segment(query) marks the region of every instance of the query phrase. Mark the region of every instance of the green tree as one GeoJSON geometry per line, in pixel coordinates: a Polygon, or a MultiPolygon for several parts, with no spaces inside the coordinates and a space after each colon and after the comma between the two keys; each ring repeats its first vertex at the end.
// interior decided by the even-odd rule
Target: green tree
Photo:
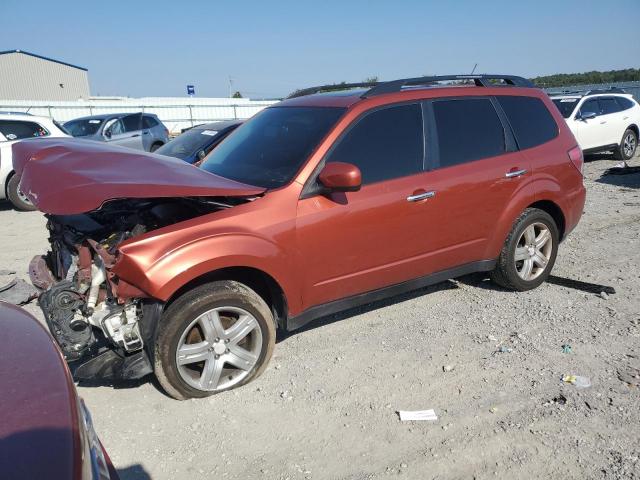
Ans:
{"type": "Polygon", "coordinates": [[[232,96],[231,98],[243,98],[242,94],[238,91],[236,91],[232,96]]]}

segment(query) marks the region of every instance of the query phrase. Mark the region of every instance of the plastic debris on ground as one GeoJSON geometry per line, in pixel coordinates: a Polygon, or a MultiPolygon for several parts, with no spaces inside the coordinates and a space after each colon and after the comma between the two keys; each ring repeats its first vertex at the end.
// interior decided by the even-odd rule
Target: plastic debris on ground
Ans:
{"type": "Polygon", "coordinates": [[[437,416],[433,408],[428,410],[412,411],[398,411],[399,416],[401,421],[437,421],[437,416]]]}
{"type": "Polygon", "coordinates": [[[562,345],[562,352],[567,354],[572,353],[572,347],[570,345],[566,344],[564,345],[562,345]]]}
{"type": "MultiPolygon", "coordinates": [[[[16,305],[24,305],[28,303],[39,296],[39,291],[30,284],[23,280],[18,278],[0,278],[0,301],[16,305]]],[[[11,274],[15,272],[6,270],[0,270],[2,276],[11,274]]]]}
{"type": "Polygon", "coordinates": [[[562,378],[562,382],[574,385],[577,388],[587,388],[591,386],[591,382],[588,377],[573,375],[566,375],[562,378]]]}

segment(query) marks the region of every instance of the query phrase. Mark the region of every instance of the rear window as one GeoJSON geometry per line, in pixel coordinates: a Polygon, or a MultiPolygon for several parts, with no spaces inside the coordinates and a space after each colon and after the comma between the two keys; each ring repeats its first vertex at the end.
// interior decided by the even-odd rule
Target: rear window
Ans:
{"type": "Polygon", "coordinates": [[[557,137],[559,131],[558,126],[542,100],[532,97],[508,96],[498,96],[497,99],[507,116],[514,133],[517,142],[520,149],[528,149],[545,143],[557,137]]]}
{"type": "Polygon", "coordinates": [[[37,123],[24,121],[0,120],[0,131],[7,140],[8,141],[29,138],[48,136],[49,132],[43,127],[37,123]]]}
{"type": "Polygon", "coordinates": [[[579,100],[579,98],[556,98],[552,100],[564,118],[569,118],[572,114],[576,107],[579,100]]]}
{"type": "Polygon", "coordinates": [[[439,100],[434,102],[433,107],[435,118],[439,155],[439,167],[446,167],[499,155],[505,152],[505,139],[503,127],[490,99],[469,99],[439,100]]]}

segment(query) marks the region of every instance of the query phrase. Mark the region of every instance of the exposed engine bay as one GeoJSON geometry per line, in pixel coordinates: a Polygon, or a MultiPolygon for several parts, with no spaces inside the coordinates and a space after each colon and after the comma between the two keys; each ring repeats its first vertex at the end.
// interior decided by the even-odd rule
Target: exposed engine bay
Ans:
{"type": "Polygon", "coordinates": [[[44,292],[39,296],[39,303],[51,332],[59,345],[76,379],[104,378],[109,379],[128,379],[139,378],[151,372],[151,348],[156,323],[162,311],[162,304],[135,287],[118,278],[111,270],[118,258],[118,247],[121,243],[150,231],[245,202],[251,199],[239,197],[223,198],[189,198],[135,199],[107,201],[99,210],[77,215],[47,215],[51,250],[45,255],[36,257],[31,261],[29,272],[33,284],[44,292]]]}

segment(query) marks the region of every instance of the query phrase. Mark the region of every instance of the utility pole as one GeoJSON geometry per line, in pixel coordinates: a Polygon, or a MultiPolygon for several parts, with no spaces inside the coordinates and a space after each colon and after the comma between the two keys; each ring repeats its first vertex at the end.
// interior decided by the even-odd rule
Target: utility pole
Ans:
{"type": "Polygon", "coordinates": [[[475,63],[475,64],[471,72],[472,75],[475,71],[478,65],[478,63],[475,63]]]}
{"type": "Polygon", "coordinates": [[[231,98],[232,94],[232,90],[233,78],[230,76],[228,76],[229,90],[228,97],[231,98]]]}

